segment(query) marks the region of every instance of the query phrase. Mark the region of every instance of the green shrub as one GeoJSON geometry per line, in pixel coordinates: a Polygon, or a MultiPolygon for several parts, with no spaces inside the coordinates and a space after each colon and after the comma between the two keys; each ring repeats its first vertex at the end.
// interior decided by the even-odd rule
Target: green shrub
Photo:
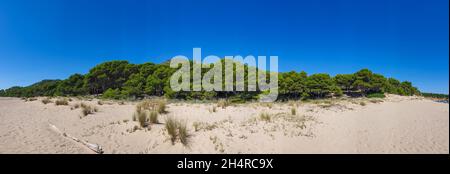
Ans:
{"type": "Polygon", "coordinates": [[[386,96],[382,93],[371,93],[373,94],[369,94],[368,93],[367,98],[385,98],[386,96]]]}
{"type": "Polygon", "coordinates": [[[103,99],[112,99],[117,100],[126,98],[121,92],[119,89],[112,89],[110,88],[104,92],[102,96],[103,99]]]}
{"type": "MultiPolygon", "coordinates": [[[[230,101],[219,102],[218,106],[224,108],[230,103],[241,103],[257,99],[263,95],[268,94],[271,90],[263,90],[259,89],[253,92],[235,92],[231,93],[202,91],[190,92],[181,91],[177,92],[170,89],[169,77],[175,73],[166,63],[158,64],[149,63],[141,64],[131,64],[126,61],[111,61],[102,63],[90,69],[88,73],[83,75],[79,74],[75,74],[64,80],[44,80],[26,87],[15,86],[8,89],[0,90],[0,96],[7,97],[24,97],[49,96],[69,96],[98,95],[103,94],[102,98],[111,99],[117,99],[140,98],[147,96],[163,96],[180,99],[198,99],[202,100],[209,99],[217,99],[225,97],[230,101]]],[[[309,75],[305,72],[279,72],[279,84],[280,100],[293,99],[321,99],[336,96],[340,96],[345,93],[354,97],[366,96],[371,93],[385,92],[391,94],[405,95],[409,96],[414,95],[420,95],[420,91],[409,82],[405,81],[402,82],[393,78],[387,78],[380,74],[376,74],[366,68],[351,74],[337,74],[334,78],[327,74],[313,74],[309,75]]],[[[430,94],[423,93],[424,96],[430,96],[448,99],[448,95],[430,94]]],[[[246,66],[247,70],[253,69],[254,67],[246,66]]],[[[26,101],[36,100],[32,98],[26,101]]],[[[233,73],[237,73],[233,68],[233,73]]],[[[375,96],[382,96],[378,94],[375,96]]]]}
{"type": "Polygon", "coordinates": [[[449,95],[448,94],[444,94],[430,93],[421,93],[422,96],[431,98],[444,99],[448,99],[449,97],[449,95]]]}

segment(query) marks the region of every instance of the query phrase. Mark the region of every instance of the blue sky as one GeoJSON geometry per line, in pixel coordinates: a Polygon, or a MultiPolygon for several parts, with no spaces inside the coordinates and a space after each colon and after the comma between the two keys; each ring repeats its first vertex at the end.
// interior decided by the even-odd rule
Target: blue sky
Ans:
{"type": "Polygon", "coordinates": [[[378,73],[401,80],[409,80],[422,91],[442,93],[449,93],[449,7],[448,0],[344,0],[266,1],[246,0],[182,1],[164,0],[158,1],[128,0],[0,0],[0,89],[18,85],[29,85],[43,79],[63,79],[74,73],[87,73],[89,69],[99,63],[110,60],[128,60],[133,63],[154,62],[159,63],[180,54],[191,57],[193,47],[201,47],[203,55],[213,54],[218,56],[237,55],[279,55],[279,71],[304,70],[310,74],[324,72],[332,75],[340,73],[352,73],[362,68],[368,68],[378,73]]]}

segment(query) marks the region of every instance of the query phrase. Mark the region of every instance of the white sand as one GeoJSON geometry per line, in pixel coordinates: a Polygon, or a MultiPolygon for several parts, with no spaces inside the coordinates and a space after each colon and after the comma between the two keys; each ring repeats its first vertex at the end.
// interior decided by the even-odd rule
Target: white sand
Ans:
{"type": "Polygon", "coordinates": [[[168,114],[159,117],[161,124],[151,126],[151,130],[129,131],[138,123],[131,120],[135,107],[132,102],[121,106],[117,103],[98,105],[96,100],[83,102],[98,106],[99,112],[80,119],[81,109],[71,109],[72,105],[81,102],[76,100],[72,101],[69,106],[56,106],[53,102],[45,105],[40,100],[27,102],[17,98],[0,98],[0,153],[94,153],[87,148],[52,131],[48,124],[53,124],[63,131],[77,138],[101,145],[106,153],[449,153],[449,105],[415,97],[403,97],[390,95],[383,103],[373,103],[366,99],[334,100],[332,104],[292,103],[275,104],[271,107],[255,103],[218,108],[216,113],[211,110],[216,104],[201,104],[173,103],[168,105],[168,114]],[[189,130],[189,146],[184,146],[178,141],[173,146],[163,125],[166,115],[185,121],[189,130]],[[271,122],[260,120],[259,115],[264,112],[271,114],[271,122]],[[195,132],[193,122],[201,122],[203,128],[195,132]],[[291,115],[291,107],[296,107],[296,116],[291,115]],[[361,106],[362,100],[367,105],[361,106]]]}

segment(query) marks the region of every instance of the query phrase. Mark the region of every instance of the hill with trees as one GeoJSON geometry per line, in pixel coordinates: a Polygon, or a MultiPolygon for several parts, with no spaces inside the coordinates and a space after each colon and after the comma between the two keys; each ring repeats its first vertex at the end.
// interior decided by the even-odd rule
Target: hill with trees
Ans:
{"type": "Polygon", "coordinates": [[[428,93],[422,93],[422,96],[431,98],[442,99],[447,99],[447,100],[449,99],[449,95],[448,94],[444,94],[428,93]]]}
{"type": "MultiPolygon", "coordinates": [[[[74,74],[63,80],[45,80],[26,87],[13,87],[4,90],[0,90],[0,96],[11,97],[57,96],[75,96],[94,95],[110,99],[137,99],[152,96],[164,96],[168,98],[181,99],[207,99],[227,98],[233,101],[245,101],[257,99],[259,94],[263,92],[258,89],[255,91],[214,91],[210,92],[204,91],[182,91],[178,92],[172,91],[169,85],[170,76],[178,70],[170,67],[168,62],[160,64],[149,63],[139,64],[132,64],[127,61],[108,61],[100,64],[94,67],[86,74],[74,74]]],[[[374,73],[366,68],[352,74],[339,74],[333,77],[327,74],[315,74],[309,75],[305,72],[296,72],[294,71],[278,73],[279,81],[279,95],[278,100],[299,99],[312,99],[323,98],[346,95],[353,96],[373,96],[382,95],[386,93],[408,96],[415,95],[420,95],[420,91],[415,87],[413,87],[411,82],[405,81],[401,82],[397,79],[384,77],[383,75],[374,73]]],[[[209,70],[207,68],[202,68],[202,75],[209,70]]],[[[245,73],[250,68],[245,64],[245,73]]],[[[244,84],[247,85],[247,75],[244,84]]]]}

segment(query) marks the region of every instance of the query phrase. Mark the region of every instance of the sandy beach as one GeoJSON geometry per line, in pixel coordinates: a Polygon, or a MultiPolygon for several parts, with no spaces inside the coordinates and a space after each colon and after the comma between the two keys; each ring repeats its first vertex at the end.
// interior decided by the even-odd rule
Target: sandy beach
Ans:
{"type": "Polygon", "coordinates": [[[449,105],[418,97],[405,97],[390,95],[384,99],[336,99],[305,102],[291,102],[267,104],[256,103],[236,104],[223,108],[214,103],[202,103],[168,102],[167,113],[159,116],[159,124],[152,124],[150,128],[133,130],[138,123],[132,119],[136,104],[132,102],[103,101],[99,103],[97,99],[89,101],[72,98],[68,105],[57,106],[54,102],[46,104],[42,103],[43,97],[33,101],[25,101],[19,98],[0,98],[0,153],[94,153],[92,150],[52,130],[50,125],[54,125],[63,132],[82,140],[101,145],[105,153],[143,153],[147,154],[162,153],[265,153],[449,153],[449,105]],[[189,135],[187,147],[179,142],[172,144],[164,125],[166,117],[173,117],[186,124],[189,135]],[[83,117],[80,109],[73,106],[82,102],[97,107],[99,112],[83,117]],[[270,119],[261,119],[261,113],[269,115],[270,119]]]}

